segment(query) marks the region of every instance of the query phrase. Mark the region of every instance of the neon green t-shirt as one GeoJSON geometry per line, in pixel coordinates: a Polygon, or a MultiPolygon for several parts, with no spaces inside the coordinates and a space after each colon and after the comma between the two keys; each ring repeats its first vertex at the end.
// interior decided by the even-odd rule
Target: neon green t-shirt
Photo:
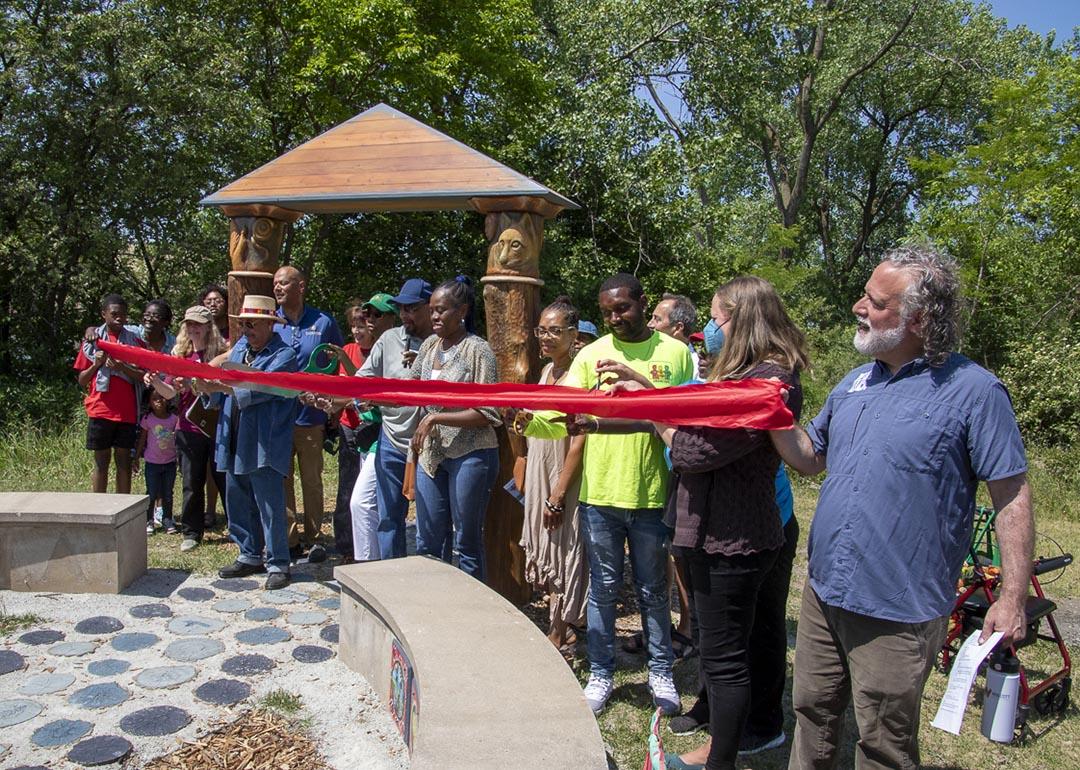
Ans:
{"type": "MultiPolygon", "coordinates": [[[[585,444],[579,500],[595,505],[631,509],[664,507],[669,471],[664,460],[664,443],[653,434],[636,433],[632,434],[589,434],[585,444]]],[[[595,362],[605,359],[621,362],[646,377],[658,388],[681,385],[695,376],[688,345],[663,334],[654,331],[649,339],[635,343],[622,342],[609,333],[583,348],[575,358],[560,385],[590,389],[596,385],[595,362]]],[[[549,421],[558,412],[536,412],[525,433],[536,438],[560,438],[566,435],[564,424],[549,421]]]]}

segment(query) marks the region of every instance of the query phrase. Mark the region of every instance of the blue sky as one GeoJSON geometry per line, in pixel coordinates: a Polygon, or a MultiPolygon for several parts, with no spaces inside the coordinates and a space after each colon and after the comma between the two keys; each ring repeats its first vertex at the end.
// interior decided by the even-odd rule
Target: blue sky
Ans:
{"type": "Polygon", "coordinates": [[[1076,0],[990,0],[988,4],[993,8],[995,14],[1006,19],[1010,26],[1024,25],[1033,31],[1044,35],[1052,29],[1056,29],[1056,41],[1060,44],[1071,37],[1073,28],[1080,25],[1080,2],[1076,0]]]}

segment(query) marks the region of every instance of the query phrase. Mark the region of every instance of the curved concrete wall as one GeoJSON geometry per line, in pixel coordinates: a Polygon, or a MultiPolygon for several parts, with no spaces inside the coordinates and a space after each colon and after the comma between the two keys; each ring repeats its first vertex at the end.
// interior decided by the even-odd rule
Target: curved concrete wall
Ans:
{"type": "Polygon", "coordinates": [[[565,767],[605,770],[608,765],[598,726],[582,695],[579,683],[561,656],[534,624],[505,599],[479,582],[441,561],[420,556],[338,567],[334,574],[341,585],[340,654],[347,666],[364,676],[390,709],[410,747],[412,768],[512,768],[523,770],[565,767]]]}

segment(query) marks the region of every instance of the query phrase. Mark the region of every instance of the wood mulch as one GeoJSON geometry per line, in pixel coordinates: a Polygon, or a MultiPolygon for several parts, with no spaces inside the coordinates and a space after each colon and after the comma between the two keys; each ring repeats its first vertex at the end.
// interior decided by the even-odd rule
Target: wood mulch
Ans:
{"type": "Polygon", "coordinates": [[[147,764],[144,770],[325,770],[328,766],[314,742],[300,731],[286,718],[272,712],[257,709],[244,712],[234,721],[194,742],[186,742],[184,746],[147,764]]]}

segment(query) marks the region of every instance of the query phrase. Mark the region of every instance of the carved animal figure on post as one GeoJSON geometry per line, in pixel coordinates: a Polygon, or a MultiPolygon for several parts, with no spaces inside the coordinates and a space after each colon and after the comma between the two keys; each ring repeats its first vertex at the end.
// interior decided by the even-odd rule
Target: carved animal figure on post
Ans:
{"type": "Polygon", "coordinates": [[[273,273],[277,266],[278,258],[288,223],[282,220],[256,216],[242,216],[232,218],[229,251],[232,271],[253,271],[273,273]]]}

